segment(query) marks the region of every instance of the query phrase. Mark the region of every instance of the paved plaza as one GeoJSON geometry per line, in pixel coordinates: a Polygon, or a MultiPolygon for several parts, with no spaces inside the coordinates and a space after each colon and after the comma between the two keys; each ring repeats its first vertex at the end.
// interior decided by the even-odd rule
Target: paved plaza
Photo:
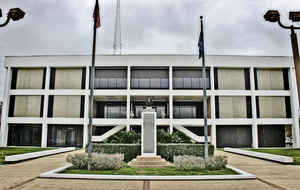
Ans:
{"type": "MultiPolygon", "coordinates": [[[[296,190],[300,189],[300,166],[284,165],[276,163],[229,153],[219,151],[215,151],[217,155],[227,155],[229,158],[229,164],[240,169],[244,170],[257,176],[258,180],[246,180],[204,181],[180,181],[176,182],[172,181],[168,181],[164,182],[160,181],[155,181],[150,183],[150,190],[191,190],[195,189],[214,190],[223,189],[242,190],[259,190],[278,189],[282,190],[286,189],[290,190],[294,189],[296,190]]],[[[45,190],[50,189],[75,190],[79,189],[94,190],[138,190],[143,189],[143,181],[124,181],[102,180],[76,180],[54,179],[43,179],[38,177],[41,173],[66,165],[65,158],[67,154],[59,154],[57,155],[51,156],[14,164],[8,165],[0,165],[0,189],[9,189],[30,190],[41,189],[45,190]]]]}

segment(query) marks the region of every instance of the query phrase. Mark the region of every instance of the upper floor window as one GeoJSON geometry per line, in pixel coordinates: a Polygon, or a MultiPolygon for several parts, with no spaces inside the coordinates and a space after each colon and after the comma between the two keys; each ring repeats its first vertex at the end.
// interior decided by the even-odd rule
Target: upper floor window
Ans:
{"type": "Polygon", "coordinates": [[[45,87],[45,78],[46,68],[13,68],[12,71],[12,76],[11,89],[44,89],[45,87]]]}
{"type": "Polygon", "coordinates": [[[85,87],[86,73],[86,69],[84,68],[51,68],[50,77],[50,89],[84,89],[85,87]]]}
{"type": "Polygon", "coordinates": [[[255,86],[256,90],[287,90],[289,89],[288,76],[288,70],[286,69],[256,69],[254,70],[255,78],[255,86]]]}
{"type": "Polygon", "coordinates": [[[203,88],[203,84],[205,81],[206,88],[209,89],[210,89],[210,69],[208,68],[206,68],[206,78],[203,78],[202,75],[202,69],[197,67],[198,68],[174,68],[173,71],[173,88],[176,89],[201,89],[203,88]]]}
{"type": "Polygon", "coordinates": [[[214,71],[214,77],[215,85],[215,89],[226,90],[250,90],[250,85],[249,70],[248,68],[242,69],[244,68],[215,68],[214,71]]]}
{"type": "Polygon", "coordinates": [[[97,68],[95,72],[95,79],[94,88],[97,89],[126,89],[127,87],[127,69],[125,68],[97,68]]]}
{"type": "Polygon", "coordinates": [[[134,89],[169,89],[169,72],[168,68],[162,67],[133,67],[131,71],[131,88],[134,89]]]}

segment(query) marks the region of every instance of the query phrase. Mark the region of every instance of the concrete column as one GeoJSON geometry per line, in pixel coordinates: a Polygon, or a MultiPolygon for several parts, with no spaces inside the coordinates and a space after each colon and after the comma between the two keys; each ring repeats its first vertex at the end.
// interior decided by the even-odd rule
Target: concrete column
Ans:
{"type": "Polygon", "coordinates": [[[89,86],[89,80],[90,72],[90,68],[88,65],[86,68],[86,83],[85,87],[86,93],[85,97],[84,110],[84,118],[83,135],[83,149],[88,143],[88,127],[89,117],[88,119],[89,115],[89,93],[90,95],[89,86]]]}
{"type": "Polygon", "coordinates": [[[172,91],[173,87],[173,69],[171,64],[169,67],[169,89],[171,89],[172,91]]]}
{"type": "Polygon", "coordinates": [[[127,122],[126,131],[130,131],[130,118],[131,120],[130,115],[130,97],[131,99],[129,92],[131,84],[131,67],[130,64],[127,68],[127,122]]]}
{"type": "Polygon", "coordinates": [[[215,122],[216,118],[215,103],[215,93],[214,76],[214,66],[210,67],[210,80],[211,90],[212,94],[210,98],[211,106],[211,137],[211,143],[216,149],[216,126],[215,122]]]}
{"type": "Polygon", "coordinates": [[[44,103],[43,110],[43,117],[42,130],[42,134],[41,143],[42,147],[47,147],[47,142],[48,128],[47,121],[48,103],[49,97],[48,93],[50,82],[50,69],[49,65],[46,69],[45,86],[45,92],[47,93],[44,93],[44,100],[43,105],[44,103]]]}
{"type": "Polygon", "coordinates": [[[215,107],[215,96],[213,95],[211,95],[211,144],[215,146],[216,148],[216,126],[215,122],[216,118],[215,107]]]}
{"type": "Polygon", "coordinates": [[[131,68],[130,64],[127,68],[127,90],[130,90],[131,80],[131,68]]]}
{"type": "Polygon", "coordinates": [[[4,76],[4,87],[2,111],[1,125],[0,142],[0,146],[5,147],[7,146],[8,134],[8,125],[7,120],[9,108],[9,100],[10,102],[9,90],[11,86],[11,82],[12,72],[10,67],[6,68],[5,67],[4,76]]]}
{"type": "Polygon", "coordinates": [[[214,79],[214,68],[212,65],[210,68],[210,74],[211,88],[212,91],[215,90],[215,87],[214,82],[215,84],[214,79]]]}
{"type": "Polygon", "coordinates": [[[127,115],[127,122],[126,131],[130,131],[130,126],[129,121],[130,123],[130,96],[131,95],[127,94],[127,103],[126,110],[127,108],[126,115],[127,113],[126,117],[127,115]]]}
{"type": "Polygon", "coordinates": [[[252,148],[258,148],[258,129],[257,124],[252,124],[252,148]]]}
{"type": "Polygon", "coordinates": [[[169,95],[169,114],[170,126],[170,130],[169,131],[171,135],[173,132],[173,95],[169,95]]]}
{"type": "Polygon", "coordinates": [[[292,130],[293,140],[293,147],[296,148],[300,148],[300,142],[299,123],[299,108],[298,93],[296,76],[295,69],[294,67],[290,67],[289,72],[289,84],[291,95],[290,100],[291,98],[291,108],[293,120],[292,130]]]}
{"type": "Polygon", "coordinates": [[[83,148],[85,148],[88,144],[88,123],[84,122],[83,131],[83,148]]]}
{"type": "Polygon", "coordinates": [[[41,146],[43,147],[47,147],[47,139],[48,131],[48,127],[47,123],[44,122],[42,125],[42,131],[41,146]]]}
{"type": "Polygon", "coordinates": [[[255,80],[254,71],[254,67],[250,67],[250,84],[251,96],[251,100],[252,118],[252,147],[254,148],[258,148],[258,134],[257,117],[256,102],[256,98],[254,92],[255,94],[255,80]]]}
{"type": "Polygon", "coordinates": [[[217,124],[213,123],[211,125],[211,144],[214,145],[215,149],[216,147],[216,125],[217,124]]]}

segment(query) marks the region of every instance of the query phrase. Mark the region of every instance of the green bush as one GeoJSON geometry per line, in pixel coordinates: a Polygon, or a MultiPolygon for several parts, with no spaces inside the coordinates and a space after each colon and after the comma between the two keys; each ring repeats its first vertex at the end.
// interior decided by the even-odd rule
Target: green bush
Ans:
{"type": "MultiPolygon", "coordinates": [[[[157,154],[169,161],[172,162],[173,162],[174,155],[175,156],[190,155],[195,156],[204,157],[204,145],[202,144],[158,144],[157,147],[157,154]]],[[[214,147],[213,145],[209,145],[209,154],[211,157],[214,153],[214,147]]]]}
{"type": "Polygon", "coordinates": [[[128,131],[130,132],[122,131],[121,131],[116,134],[108,138],[105,142],[106,143],[112,143],[117,144],[115,143],[122,144],[124,143],[129,144],[137,144],[141,143],[141,134],[134,131],[128,131]]]}
{"type": "MultiPolygon", "coordinates": [[[[188,155],[204,157],[204,145],[202,144],[158,144],[157,147],[157,155],[160,155],[167,160],[171,162],[173,162],[173,157],[175,156],[188,155]]],[[[98,143],[100,144],[93,143],[92,146],[92,152],[98,153],[115,154],[124,154],[124,161],[127,162],[131,161],[133,159],[137,157],[135,156],[141,155],[141,144],[104,144],[98,143]]],[[[213,145],[209,145],[209,155],[212,156],[214,152],[214,147],[213,145]]]]}
{"type": "Polygon", "coordinates": [[[131,161],[133,159],[137,157],[135,156],[141,155],[141,145],[139,144],[104,144],[98,143],[100,144],[94,143],[92,145],[92,152],[98,153],[113,154],[124,154],[124,161],[127,162],[131,161]]]}
{"type": "MultiPolygon", "coordinates": [[[[116,134],[110,137],[106,140],[104,141],[105,143],[122,144],[140,144],[141,142],[141,134],[134,131],[128,131],[130,132],[122,131],[121,131],[116,134]]],[[[157,142],[160,143],[192,143],[190,138],[181,132],[177,131],[172,134],[169,133],[162,129],[158,129],[160,130],[157,130],[157,142]]]]}
{"type": "Polygon", "coordinates": [[[178,131],[174,132],[172,135],[172,139],[171,143],[192,143],[191,139],[183,133],[178,131]]]}
{"type": "Polygon", "coordinates": [[[181,132],[177,131],[171,134],[162,129],[158,129],[160,130],[157,130],[157,142],[160,143],[192,143],[190,138],[181,132]]]}

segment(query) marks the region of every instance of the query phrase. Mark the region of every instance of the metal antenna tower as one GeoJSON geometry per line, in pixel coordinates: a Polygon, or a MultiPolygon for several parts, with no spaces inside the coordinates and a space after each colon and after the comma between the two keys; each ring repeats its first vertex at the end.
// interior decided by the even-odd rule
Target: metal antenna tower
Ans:
{"type": "Polygon", "coordinates": [[[121,54],[122,52],[121,35],[121,26],[120,9],[120,0],[117,0],[116,12],[115,23],[114,37],[113,50],[113,54],[121,54]]]}

